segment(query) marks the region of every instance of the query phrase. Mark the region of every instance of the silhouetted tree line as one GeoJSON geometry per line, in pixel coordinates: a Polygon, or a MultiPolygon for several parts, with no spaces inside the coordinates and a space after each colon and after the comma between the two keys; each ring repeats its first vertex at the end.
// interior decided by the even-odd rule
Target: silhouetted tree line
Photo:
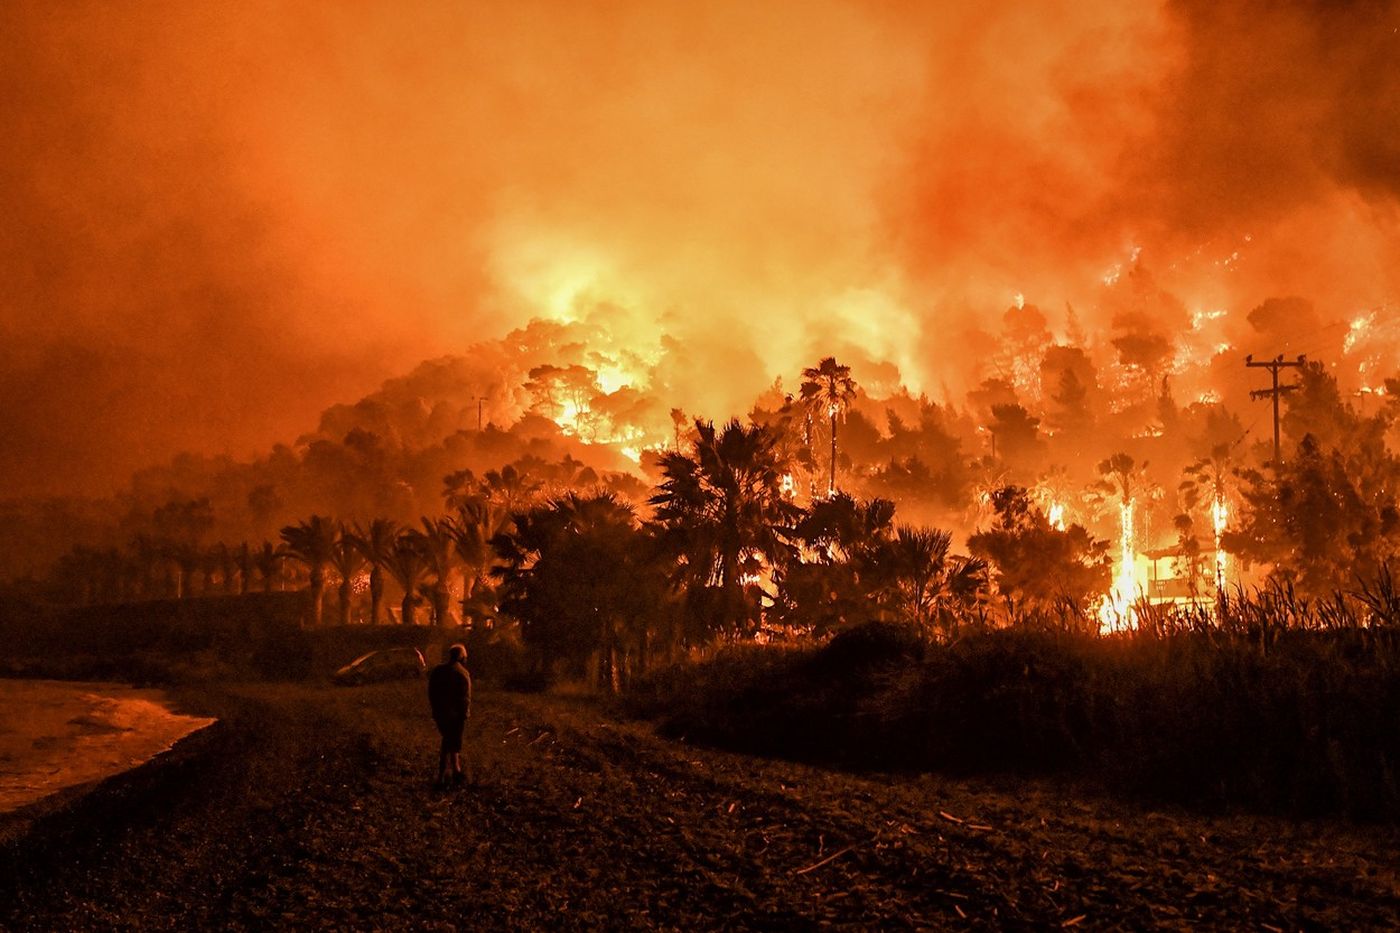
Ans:
{"type": "MultiPolygon", "coordinates": [[[[1055,616],[1092,629],[1094,605],[1109,588],[1109,542],[1090,533],[1088,519],[1135,508],[1146,525],[1168,516],[1193,593],[1204,575],[1211,506],[1228,501],[1232,517],[1223,541],[1233,560],[1267,565],[1271,579],[1317,598],[1379,576],[1400,551],[1400,465],[1387,444],[1397,413],[1396,392],[1367,415],[1359,412],[1318,364],[1302,371],[1300,389],[1286,397],[1285,434],[1295,441],[1281,462],[1254,465],[1238,436],[1181,465],[1176,494],[1154,481],[1145,461],[1120,449],[1098,463],[1093,483],[1077,487],[1062,468],[1032,469],[1048,449],[1037,419],[1016,403],[1015,385],[990,380],[970,398],[984,409],[996,451],[969,461],[961,452],[962,416],[921,399],[915,424],[891,410],[885,434],[873,428],[854,402],[862,396],[847,367],[830,357],[807,369],[796,397],[774,387],[747,420],[718,425],[673,411],[674,443],[643,458],[652,486],[624,474],[602,474],[567,456],[553,463],[529,456],[481,475],[459,468],[441,480],[442,513],[411,523],[384,516],[352,523],[317,514],[281,528],[276,541],[206,543],[215,518],[209,498],[173,499],[153,510],[128,548],[72,548],[54,574],[79,601],[172,598],[290,588],[306,590],[308,625],[326,624],[326,592],[333,588],[337,622],[381,624],[394,613],[403,624],[480,625],[515,631],[543,667],[599,658],[599,671],[616,685],[657,658],[718,640],[761,639],[825,632],[875,619],[912,623],[935,639],[1028,617],[1055,616]],[[954,553],[952,533],[896,519],[896,499],[906,487],[971,515],[968,555],[954,553]],[[885,465],[853,462],[847,448],[889,456],[885,465]],[[1069,503],[1084,522],[1049,515],[1051,502],[1069,503]]],[[[1069,400],[1092,374],[1081,357],[1051,348],[1062,396],[1069,400]]],[[[1169,435],[1206,415],[1176,409],[1164,385],[1156,401],[1160,430],[1169,435]]],[[[540,371],[533,391],[554,401],[568,389],[559,372],[540,371]]],[[[1088,411],[1056,421],[1069,433],[1094,422],[1088,411]]],[[[1228,418],[1200,437],[1231,436],[1228,418]]]]}

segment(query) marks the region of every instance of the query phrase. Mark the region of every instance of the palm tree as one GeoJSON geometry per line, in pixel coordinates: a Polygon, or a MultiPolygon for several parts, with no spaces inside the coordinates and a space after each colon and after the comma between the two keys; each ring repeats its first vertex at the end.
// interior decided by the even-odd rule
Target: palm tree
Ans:
{"type": "Polygon", "coordinates": [[[253,561],[261,577],[263,593],[272,593],[275,584],[280,590],[280,570],[282,563],[286,558],[285,551],[269,542],[264,542],[261,548],[255,553],[253,561]]]}
{"type": "MultiPolygon", "coordinates": [[[[1231,452],[1233,444],[1221,444],[1213,447],[1210,456],[1198,460],[1184,469],[1184,478],[1179,488],[1182,494],[1186,521],[1190,522],[1190,513],[1205,497],[1210,499],[1209,510],[1213,537],[1214,571],[1217,596],[1225,591],[1226,559],[1222,539],[1228,525],[1228,486],[1231,469],[1231,452]]],[[[1194,578],[1194,565],[1190,569],[1194,578]]]]}
{"type": "Polygon", "coordinates": [[[893,501],[880,498],[858,501],[848,494],[839,493],[830,498],[814,501],[794,528],[795,536],[818,562],[825,563],[854,560],[860,558],[889,538],[894,531],[895,505],[893,501]]]}
{"type": "Polygon", "coordinates": [[[349,536],[351,541],[364,557],[370,566],[369,588],[371,605],[370,610],[370,625],[379,624],[384,584],[384,573],[393,557],[399,534],[398,524],[390,519],[378,518],[371,521],[368,526],[356,526],[354,532],[349,536]]]}
{"type": "Polygon", "coordinates": [[[176,570],[174,598],[185,599],[190,595],[191,581],[200,566],[201,556],[195,545],[186,543],[172,543],[167,545],[167,553],[176,570]]]}
{"type": "Polygon", "coordinates": [[[214,591],[214,578],[221,573],[227,564],[227,547],[220,541],[211,547],[199,549],[198,559],[201,582],[200,594],[204,596],[211,595],[214,591]]]}
{"type": "Polygon", "coordinates": [[[401,623],[405,625],[416,625],[415,608],[418,601],[418,587],[429,570],[419,540],[421,532],[410,529],[399,535],[384,567],[402,589],[404,594],[401,606],[401,623]]]}
{"type": "Polygon", "coordinates": [[[946,531],[923,527],[901,526],[868,554],[865,561],[872,589],[885,607],[897,618],[912,620],[928,633],[937,627],[950,628],[977,604],[986,589],[986,563],[979,559],[950,554],[951,534],[946,531]]]}
{"type": "Polygon", "coordinates": [[[546,669],[556,657],[583,660],[593,654],[603,680],[617,693],[636,659],[644,666],[649,647],[650,623],[662,616],[667,582],[648,535],[638,525],[633,508],[606,491],[586,495],[571,491],[516,516],[514,526],[491,540],[498,562],[492,574],[501,580],[502,608],[520,621],[522,637],[546,669]]]}
{"type": "Polygon", "coordinates": [[[461,503],[454,526],[456,552],[463,566],[464,583],[462,601],[464,622],[469,618],[468,607],[472,602],[479,584],[487,576],[492,555],[491,540],[509,525],[510,517],[494,507],[484,497],[478,496],[461,503]]]}
{"type": "Polygon", "coordinates": [[[894,533],[894,503],[885,499],[857,500],[848,494],[839,492],[831,498],[815,498],[792,529],[791,538],[800,548],[798,561],[789,562],[775,578],[777,586],[774,613],[779,623],[819,632],[875,618],[878,591],[887,571],[882,559],[882,549],[894,533]]]}
{"type": "Polygon", "coordinates": [[[856,397],[856,384],[851,376],[849,367],[838,363],[834,356],[821,359],[817,366],[804,369],[800,393],[802,401],[809,410],[827,415],[829,422],[831,450],[828,496],[834,495],[836,490],[837,442],[837,418],[848,410],[856,397]]]}
{"type": "Polygon", "coordinates": [[[527,472],[519,470],[513,465],[508,464],[499,471],[491,470],[485,474],[482,483],[482,492],[491,503],[507,513],[513,513],[528,506],[536,497],[541,484],[534,480],[527,472]]]}
{"type": "Polygon", "coordinates": [[[1114,497],[1118,500],[1118,561],[1110,597],[1116,617],[1124,623],[1131,624],[1136,615],[1134,605],[1140,597],[1141,584],[1136,575],[1135,568],[1138,545],[1138,536],[1135,524],[1136,497],[1140,494],[1153,492],[1153,488],[1146,476],[1147,462],[1138,465],[1130,455],[1120,452],[1099,463],[1098,471],[1102,478],[1090,490],[1090,495],[1103,503],[1114,497]]]}
{"type": "Polygon", "coordinates": [[[430,596],[434,623],[440,626],[446,626],[450,623],[449,605],[451,576],[458,563],[456,526],[451,518],[431,519],[424,517],[422,521],[423,530],[417,533],[416,540],[422,554],[428,574],[432,577],[430,596]]]}
{"type": "Polygon", "coordinates": [[[367,561],[352,535],[348,534],[342,526],[333,548],[330,560],[330,564],[336,571],[340,579],[339,594],[340,625],[347,626],[351,623],[351,605],[354,579],[364,568],[367,561]]]}
{"type": "Polygon", "coordinates": [[[137,534],[132,545],[138,576],[137,585],[138,591],[143,598],[150,599],[154,597],[157,588],[154,577],[163,560],[162,548],[157,540],[145,534],[137,534]]]}
{"type": "Polygon", "coordinates": [[[254,555],[248,543],[244,541],[235,553],[235,562],[238,568],[239,580],[239,595],[247,595],[250,589],[252,572],[255,565],[254,555]]]}
{"type": "Polygon", "coordinates": [[[1097,469],[1102,478],[1093,489],[1101,498],[1105,496],[1114,496],[1118,498],[1121,505],[1131,505],[1137,494],[1146,485],[1145,471],[1148,464],[1144,462],[1139,467],[1131,455],[1119,452],[1100,462],[1097,469]]]}
{"type": "Polygon", "coordinates": [[[683,562],[678,577],[692,602],[717,596],[719,601],[707,614],[715,627],[737,633],[755,612],[743,589],[766,563],[769,567],[784,564],[790,550],[783,538],[801,511],[787,501],[781,484],[788,465],[777,454],[777,436],[768,428],[731,421],[719,432],[711,422],[696,420],[697,438],[690,453],[665,452],[659,460],[664,479],[651,501],[663,540],[683,562]]]}
{"type": "Polygon", "coordinates": [[[304,564],[308,569],[313,625],[319,627],[322,621],[326,569],[333,559],[339,536],[339,523],[322,516],[314,515],[308,520],[281,529],[281,537],[285,543],[287,556],[304,564]]]}

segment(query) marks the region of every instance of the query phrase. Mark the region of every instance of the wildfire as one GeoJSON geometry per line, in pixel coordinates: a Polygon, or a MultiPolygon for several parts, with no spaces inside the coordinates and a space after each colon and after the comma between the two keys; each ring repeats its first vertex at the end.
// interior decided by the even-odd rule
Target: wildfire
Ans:
{"type": "Polygon", "coordinates": [[[567,399],[562,402],[558,416],[554,419],[565,433],[576,435],[580,432],[580,419],[588,410],[573,399],[567,399]]]}
{"type": "Polygon", "coordinates": [[[1344,352],[1349,353],[1353,352],[1358,342],[1364,339],[1372,328],[1376,316],[1373,311],[1359,316],[1351,321],[1343,345],[1344,352]]]}
{"type": "Polygon", "coordinates": [[[1120,525],[1119,556],[1111,590],[1100,605],[1099,617],[1101,631],[1107,633],[1126,630],[1134,626],[1136,621],[1135,603],[1140,591],[1136,573],[1136,551],[1134,521],[1135,499],[1120,504],[1120,525]]]}
{"type": "Polygon", "coordinates": [[[1375,373],[1388,374],[1394,372],[1396,364],[1395,348],[1400,339],[1400,327],[1390,305],[1383,305],[1357,316],[1350,322],[1343,344],[1344,354],[1357,358],[1356,367],[1361,383],[1357,391],[1363,395],[1381,396],[1386,394],[1384,384],[1377,384],[1375,373]]]}
{"type": "Polygon", "coordinates": [[[1192,331],[1200,331],[1206,323],[1224,318],[1227,314],[1227,309],[1215,309],[1211,310],[1198,310],[1192,313],[1192,331]]]}
{"type": "Polygon", "coordinates": [[[614,365],[608,365],[597,368],[597,382],[601,391],[606,394],[611,394],[624,387],[638,384],[641,380],[623,367],[614,365]]]}
{"type": "Polygon", "coordinates": [[[1212,504],[1211,513],[1214,536],[1216,588],[1217,594],[1223,593],[1226,579],[1227,563],[1227,554],[1222,546],[1222,539],[1228,523],[1228,507],[1223,497],[1217,495],[1212,504]]]}
{"type": "Polygon", "coordinates": [[[1130,267],[1137,262],[1142,251],[1142,246],[1132,246],[1129,257],[1126,263],[1116,263],[1101,276],[1101,280],[1105,286],[1110,287],[1117,283],[1125,270],[1125,265],[1130,267]]]}
{"type": "Polygon", "coordinates": [[[1065,508],[1064,504],[1057,501],[1052,501],[1049,505],[1047,513],[1047,517],[1050,525],[1057,530],[1061,531],[1065,531],[1067,527],[1065,516],[1065,508]]]}

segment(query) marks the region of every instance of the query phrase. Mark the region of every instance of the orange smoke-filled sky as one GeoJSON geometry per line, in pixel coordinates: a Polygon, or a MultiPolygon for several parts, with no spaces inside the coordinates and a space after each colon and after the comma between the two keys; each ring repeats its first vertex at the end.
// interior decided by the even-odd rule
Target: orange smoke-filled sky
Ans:
{"type": "Polygon", "coordinates": [[[0,16],[0,495],[110,491],[135,469],[186,449],[243,456],[309,429],[326,405],[356,398],[419,361],[598,300],[628,307],[642,341],[668,332],[706,364],[682,404],[723,416],[775,376],[845,348],[896,363],[912,387],[936,393],[960,380],[966,364],[950,334],[980,317],[995,320],[1017,292],[1054,313],[1070,301],[1092,327],[1100,277],[1134,252],[1188,304],[1246,310],[1273,295],[1302,294],[1336,315],[1397,298],[1400,170],[1400,15],[1393,4],[949,4],[882,2],[661,3],[252,3],[6,3],[0,16]]]}

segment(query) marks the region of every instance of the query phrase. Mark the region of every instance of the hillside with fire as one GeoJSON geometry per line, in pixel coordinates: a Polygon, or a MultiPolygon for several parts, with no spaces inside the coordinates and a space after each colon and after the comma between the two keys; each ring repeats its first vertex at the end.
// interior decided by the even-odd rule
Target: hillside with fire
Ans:
{"type": "Polygon", "coordinates": [[[338,3],[12,0],[0,11],[0,484],[0,928],[857,928],[1350,929],[1400,926],[1400,584],[1400,2],[1274,5],[1260,0],[974,4],[872,0],[338,3]]]}
{"type": "MultiPolygon", "coordinates": [[[[141,471],[112,499],[11,504],[9,566],[48,579],[57,599],[101,601],[289,588],[326,573],[337,543],[329,539],[319,567],[278,533],[318,517],[345,531],[389,523],[417,534],[420,521],[476,536],[443,566],[424,568],[413,586],[445,587],[454,597],[441,625],[495,618],[492,541],[517,515],[564,499],[606,497],[635,524],[658,531],[690,520],[668,491],[732,437],[749,461],[710,467],[753,472],[749,494],[768,529],[737,546],[750,607],[729,632],[819,633],[869,617],[855,552],[905,532],[937,539],[936,567],[960,552],[957,609],[935,610],[952,592],[914,596],[925,622],[941,613],[997,624],[1022,611],[1060,609],[1096,617],[1105,631],[1133,626],[1139,606],[1205,610],[1231,593],[1284,585],[1320,601],[1375,579],[1396,548],[1395,386],[1400,340],[1385,308],[1332,320],[1301,298],[1272,298],[1251,309],[1195,310],[1159,288],[1141,261],[1105,275],[1101,301],[1119,306],[1110,331],[1087,336],[1071,307],[1052,318],[1022,298],[955,340],[981,349],[970,390],[916,395],[893,363],[860,354],[824,358],[792,373],[739,373],[736,382],[762,385],[732,427],[715,426],[714,413],[681,406],[694,362],[665,332],[636,334],[637,316],[576,299],[573,320],[541,320],[463,353],[423,363],[357,402],[327,408],[314,429],[250,462],[190,455],[141,471]],[[793,607],[808,586],[829,591],[820,605],[793,607]],[[836,564],[861,597],[842,603],[836,564]]],[[[362,557],[331,573],[331,582],[363,595],[376,564],[362,557]]],[[[370,621],[366,598],[352,598],[340,611],[346,620],[370,621]]],[[[715,557],[676,554],[691,571],[715,557]]]]}

